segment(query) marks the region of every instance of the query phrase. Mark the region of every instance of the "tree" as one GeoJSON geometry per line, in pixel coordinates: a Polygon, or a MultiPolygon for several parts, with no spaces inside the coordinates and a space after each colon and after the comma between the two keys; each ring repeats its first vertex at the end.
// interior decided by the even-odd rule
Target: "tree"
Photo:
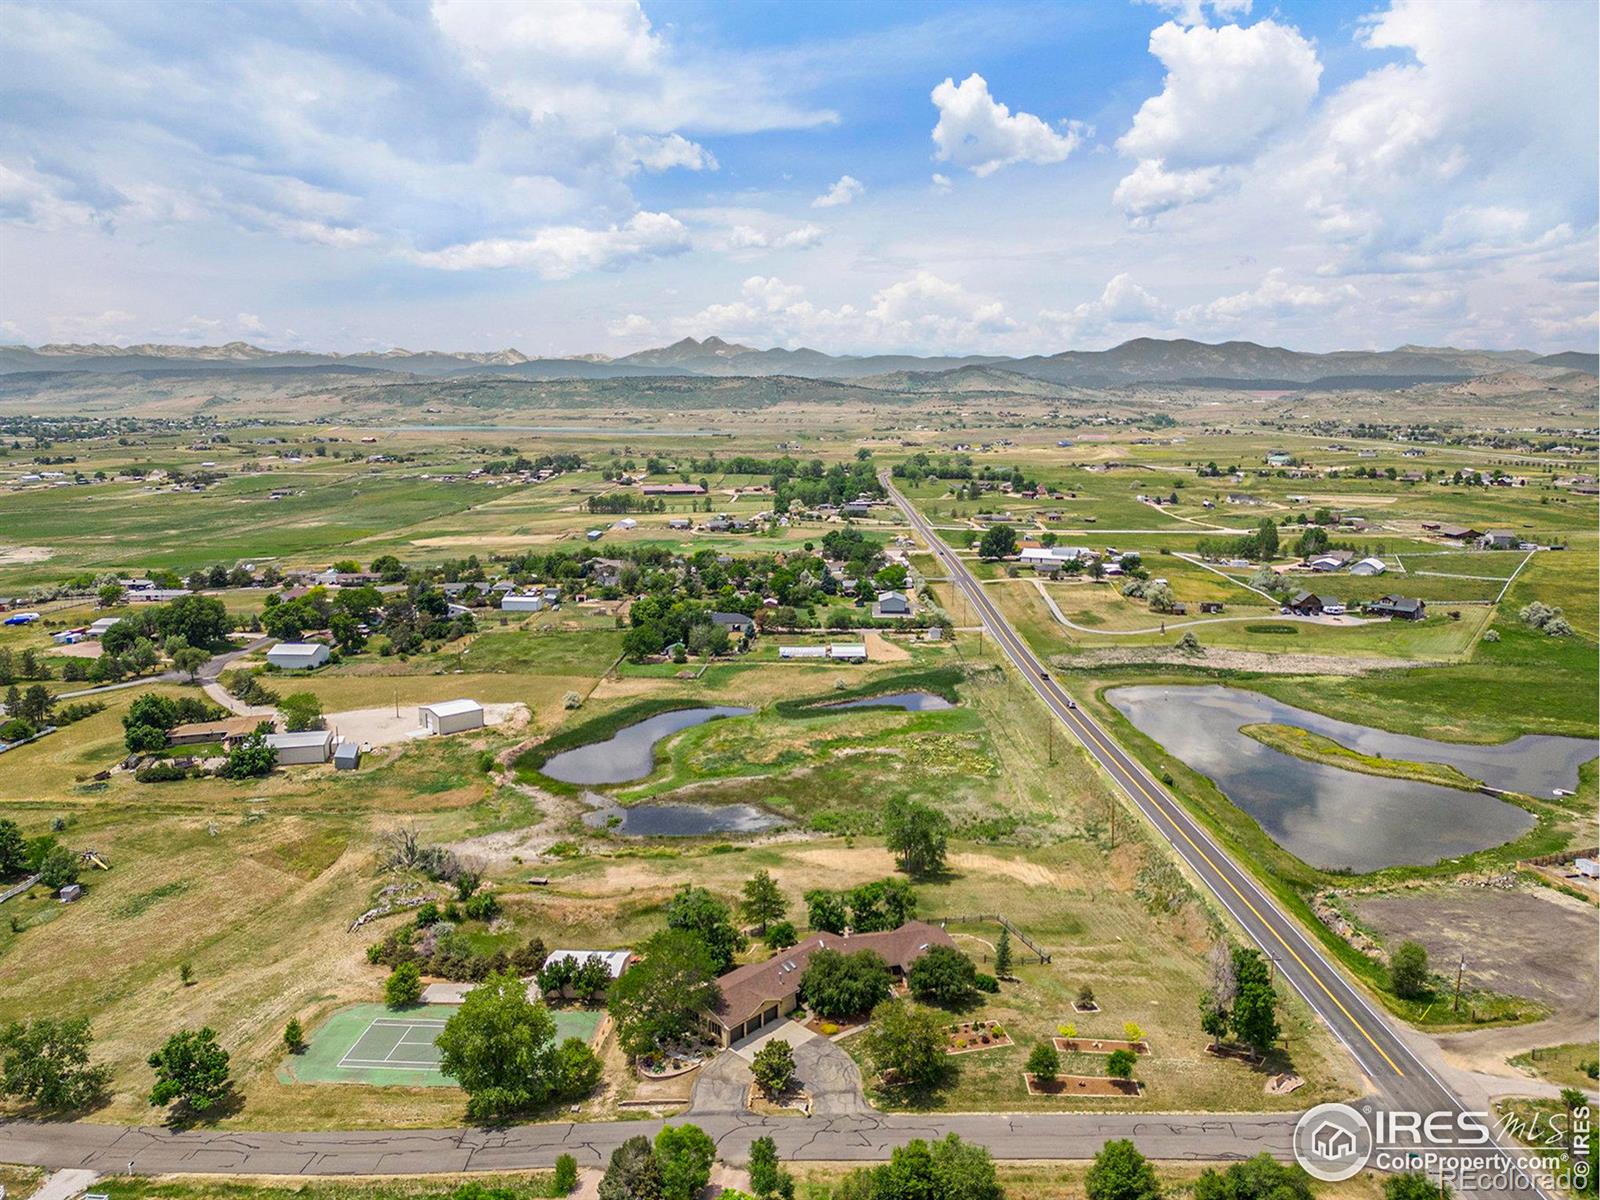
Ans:
{"type": "Polygon", "coordinates": [[[813,953],[800,981],[799,990],[807,1005],[821,1017],[833,1019],[844,1018],[870,1011],[890,997],[893,980],[886,961],[872,949],[847,953],[825,948],[813,953]]]}
{"type": "Polygon", "coordinates": [[[842,934],[849,923],[848,911],[842,898],[838,893],[822,889],[815,889],[805,893],[804,897],[808,911],[808,922],[813,931],[842,934]]]}
{"type": "Polygon", "coordinates": [[[664,1184],[660,1166],[649,1140],[643,1136],[636,1136],[628,1139],[613,1151],[605,1174],[599,1186],[599,1200],[664,1200],[664,1184]]]}
{"type": "Polygon", "coordinates": [[[587,1043],[581,1038],[574,1036],[562,1041],[556,1050],[554,1076],[554,1094],[564,1099],[572,1099],[587,1095],[599,1084],[603,1069],[601,1062],[587,1043]]]}
{"type": "Polygon", "coordinates": [[[913,962],[908,972],[908,982],[911,993],[920,1001],[946,1006],[958,1006],[968,1002],[976,995],[976,968],[969,956],[952,947],[937,945],[931,947],[913,962]]]}
{"type": "Polygon", "coordinates": [[[1145,590],[1145,596],[1152,610],[1159,612],[1170,612],[1177,601],[1171,586],[1164,583],[1155,583],[1148,586],[1145,590]]]}
{"type": "Polygon", "coordinates": [[[1107,1142],[1097,1154],[1085,1177],[1085,1194],[1089,1200],[1160,1200],[1161,1190],[1154,1170],[1130,1140],[1120,1139],[1107,1142]]]}
{"type": "Polygon", "coordinates": [[[119,583],[109,582],[99,587],[97,594],[97,599],[100,606],[107,608],[115,607],[122,602],[125,593],[123,588],[119,583]]]}
{"type": "Polygon", "coordinates": [[[943,1078],[946,1070],[947,1018],[938,1011],[908,1002],[887,1000],[873,1011],[871,1026],[860,1035],[863,1054],[880,1075],[892,1074],[898,1081],[914,1087],[932,1086],[943,1078]]]}
{"type": "Polygon", "coordinates": [[[302,1026],[298,1018],[291,1018],[284,1029],[283,1039],[286,1049],[292,1054],[299,1054],[307,1047],[302,1026]]]}
{"type": "Polygon", "coordinates": [[[1233,1030],[1236,1036],[1258,1054],[1263,1054],[1278,1040],[1279,1030],[1276,1014],[1276,995],[1273,989],[1267,963],[1259,951],[1241,946],[1233,953],[1236,995],[1231,1018],[1233,1030]]]}
{"type": "Polygon", "coordinates": [[[108,1067],[89,1063],[89,1049],[93,1039],[88,1018],[39,1018],[8,1023],[0,1032],[0,1092],[46,1110],[79,1110],[90,1106],[103,1095],[112,1075],[108,1067]]]}
{"type": "Polygon", "coordinates": [[[1137,1057],[1131,1050],[1119,1049],[1110,1054],[1107,1059],[1107,1072],[1109,1076],[1119,1079],[1131,1079],[1137,1062],[1137,1057]]]}
{"type": "Polygon", "coordinates": [[[785,1093],[793,1083],[795,1064],[792,1047],[789,1042],[780,1038],[771,1038],[754,1055],[752,1061],[752,1072],[758,1085],[770,1096],[785,1093]]]}
{"type": "Polygon", "coordinates": [[[1229,1010],[1218,1005],[1212,993],[1208,992],[1201,999],[1201,1027],[1211,1040],[1210,1044],[1215,1047],[1227,1034],[1231,1026],[1231,1014],[1229,1010]]]}
{"type": "Polygon", "coordinates": [[[845,1183],[834,1193],[836,1200],[935,1200],[1000,1200],[1003,1195],[990,1155],[981,1147],[965,1143],[956,1134],[952,1134],[931,1143],[918,1138],[894,1150],[888,1163],[846,1177],[845,1183]]]}
{"type": "Polygon", "coordinates": [[[1050,1041],[1044,1041],[1037,1044],[1030,1053],[1026,1063],[1026,1071],[1041,1080],[1051,1080],[1060,1073],[1061,1065],[1059,1054],[1050,1041]]]}
{"type": "Polygon", "coordinates": [[[324,717],[321,701],[315,694],[308,692],[297,692],[284,696],[279,705],[287,731],[294,732],[323,729],[324,717]]]}
{"type": "Polygon", "coordinates": [[[412,1006],[420,1002],[422,989],[420,968],[417,963],[408,961],[396,964],[385,984],[384,992],[386,1004],[391,1008],[398,1009],[412,1006]]]}
{"type": "Polygon", "coordinates": [[[1415,999],[1426,995],[1431,990],[1427,950],[1420,944],[1411,940],[1405,940],[1390,955],[1390,977],[1392,987],[1397,996],[1408,999],[1415,999]]]}
{"type": "Polygon", "coordinates": [[[27,846],[18,826],[12,819],[0,819],[0,878],[12,876],[22,873],[27,863],[27,846]]]}
{"type": "Polygon", "coordinates": [[[797,932],[793,923],[787,920],[780,920],[772,923],[766,930],[764,937],[765,942],[770,949],[775,951],[784,949],[797,944],[798,939],[797,932]]]}
{"type": "Polygon", "coordinates": [[[886,848],[900,856],[900,869],[913,878],[934,873],[944,868],[950,825],[948,818],[930,806],[914,800],[896,797],[891,799],[882,812],[886,848]]]}
{"type": "Polygon", "coordinates": [[[258,729],[238,743],[230,753],[220,772],[225,778],[238,780],[268,775],[276,764],[276,751],[267,744],[265,733],[258,729]]]}
{"type": "Polygon", "coordinates": [[[203,648],[185,645],[170,655],[174,669],[187,674],[193,683],[197,680],[199,670],[210,660],[210,653],[203,648]]]}
{"type": "Polygon", "coordinates": [[[1016,532],[1011,526],[1004,524],[996,524],[987,529],[980,540],[979,547],[979,557],[986,559],[1001,559],[1017,553],[1018,543],[1016,532]]]}
{"type": "Polygon", "coordinates": [[[1392,1174],[1385,1179],[1383,1187],[1384,1200],[1448,1200],[1452,1193],[1451,1189],[1441,1181],[1437,1183],[1421,1172],[1392,1174]]]}
{"type": "Polygon", "coordinates": [[[743,919],[757,924],[764,937],[770,924],[781,919],[786,914],[787,906],[781,891],[769,872],[763,868],[745,883],[743,889],[743,898],[740,908],[743,919]]]}
{"type": "Polygon", "coordinates": [[[794,1192],[794,1180],[780,1165],[774,1139],[766,1134],[752,1141],[749,1153],[749,1175],[753,1192],[763,1199],[792,1200],[794,1192]]]}
{"type": "Polygon", "coordinates": [[[692,1200],[709,1182],[711,1169],[716,1157],[715,1145],[711,1138],[695,1124],[685,1124],[678,1126],[664,1126],[655,1139],[654,1149],[661,1176],[663,1200],[692,1200]]]}
{"type": "Polygon", "coordinates": [[[54,845],[45,854],[39,866],[40,882],[53,891],[77,882],[80,874],[80,860],[79,855],[62,845],[54,845]]]}
{"type": "Polygon", "coordinates": [[[998,979],[1010,979],[1013,968],[1013,955],[1010,938],[1009,929],[1002,925],[995,949],[995,974],[998,979]]]}
{"type": "Polygon", "coordinates": [[[641,948],[641,960],[611,986],[607,1007],[617,1026],[620,1044],[630,1055],[642,1056],[669,1040],[687,1035],[697,1026],[701,1013],[712,1007],[717,997],[715,961],[701,938],[682,930],[664,930],[650,937],[641,948]]]}
{"type": "Polygon", "coordinates": [[[560,1091],[559,1064],[555,1051],[555,1023],[544,1004],[528,1000],[525,984],[512,970],[492,975],[468,992],[458,1011],[451,1016],[435,1040],[440,1053],[439,1069],[468,1092],[468,1118],[479,1121],[501,1119],[538,1105],[560,1091]]]}
{"type": "Polygon", "coordinates": [[[1308,1175],[1297,1166],[1280,1163],[1264,1152],[1251,1159],[1231,1165],[1224,1170],[1206,1169],[1197,1179],[1194,1186],[1194,1200],[1312,1200],[1313,1194],[1308,1175]]]}
{"type": "Polygon", "coordinates": [[[685,884],[666,905],[666,928],[689,932],[697,936],[711,952],[717,974],[731,969],[735,954],[744,949],[747,943],[744,935],[734,926],[729,908],[713,897],[708,890],[685,884]]]}
{"type": "Polygon", "coordinates": [[[170,1036],[161,1048],[149,1056],[148,1065],[156,1072],[156,1082],[149,1095],[152,1106],[162,1106],[177,1102],[190,1113],[204,1113],[223,1101],[231,1088],[228,1053],[217,1044],[215,1032],[209,1026],[196,1030],[184,1030],[170,1036]]]}

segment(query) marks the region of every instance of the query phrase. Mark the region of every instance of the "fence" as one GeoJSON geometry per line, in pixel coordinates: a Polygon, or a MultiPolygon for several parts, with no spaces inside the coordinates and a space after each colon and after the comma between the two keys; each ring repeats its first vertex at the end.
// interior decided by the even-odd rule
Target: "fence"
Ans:
{"type": "Polygon", "coordinates": [[[934,922],[942,927],[952,924],[994,923],[1000,925],[1027,948],[1040,964],[1048,964],[1051,960],[1050,954],[1032,940],[1019,928],[1001,914],[974,914],[934,918],[934,922]]]}

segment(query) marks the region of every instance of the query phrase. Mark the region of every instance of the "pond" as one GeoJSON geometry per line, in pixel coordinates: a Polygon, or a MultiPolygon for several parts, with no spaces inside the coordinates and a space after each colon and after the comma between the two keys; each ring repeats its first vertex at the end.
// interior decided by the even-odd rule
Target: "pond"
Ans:
{"type": "Polygon", "coordinates": [[[748,834],[764,832],[783,827],[788,823],[780,817],[749,804],[704,805],[649,803],[624,807],[592,793],[582,797],[596,809],[584,816],[585,823],[593,827],[608,827],[620,835],[636,837],[677,837],[719,834],[748,834]]]}
{"type": "Polygon", "coordinates": [[[918,690],[867,697],[845,702],[819,704],[816,708],[832,710],[874,707],[892,707],[914,712],[943,710],[955,707],[951,702],[936,694],[918,690]]]}
{"type": "Polygon", "coordinates": [[[555,754],[539,770],[551,778],[577,785],[596,786],[629,782],[646,778],[655,768],[655,745],[666,737],[717,718],[748,715],[756,710],[747,707],[707,706],[675,710],[650,717],[625,727],[608,739],[555,754]]]}
{"type": "Polygon", "coordinates": [[[1252,691],[1213,685],[1200,686],[1130,686],[1107,691],[1106,698],[1142,732],[1209,779],[1273,839],[1310,865],[1366,872],[1396,865],[1426,864],[1508,842],[1533,827],[1535,817],[1517,806],[1480,793],[1354,772],[1307,761],[1265,746],[1239,731],[1247,724],[1276,723],[1304,728],[1363,753],[1410,761],[1446,763],[1494,787],[1547,798],[1555,788],[1576,788],[1579,766],[1597,756],[1594,740],[1530,734],[1500,745],[1452,743],[1386,732],[1302,710],[1252,691]]]}

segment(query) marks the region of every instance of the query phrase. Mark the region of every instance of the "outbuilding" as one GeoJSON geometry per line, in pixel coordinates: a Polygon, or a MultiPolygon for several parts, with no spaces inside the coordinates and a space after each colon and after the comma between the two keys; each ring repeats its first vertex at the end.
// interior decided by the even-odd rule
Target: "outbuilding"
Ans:
{"type": "Polygon", "coordinates": [[[326,663],[329,657],[329,647],[322,643],[280,643],[268,649],[267,660],[269,664],[284,670],[306,670],[313,669],[326,663]]]}
{"type": "Polygon", "coordinates": [[[456,733],[484,727],[485,721],[484,709],[479,702],[469,699],[457,699],[418,707],[419,723],[433,734],[440,735],[456,733]]]}
{"type": "Polygon", "coordinates": [[[544,598],[539,595],[525,595],[508,593],[502,596],[500,607],[503,611],[518,612],[538,612],[543,610],[545,606],[544,598]]]}
{"type": "Polygon", "coordinates": [[[111,628],[122,620],[122,618],[109,616],[97,619],[87,627],[86,634],[89,638],[96,639],[100,638],[111,628]]]}
{"type": "Polygon", "coordinates": [[[335,735],[331,730],[310,731],[268,734],[266,738],[267,745],[275,751],[277,765],[314,765],[328,762],[332,755],[335,735]]]}
{"type": "Polygon", "coordinates": [[[874,617],[899,617],[911,615],[911,605],[908,597],[899,592],[891,591],[880,594],[874,607],[874,617]]]}
{"type": "Polygon", "coordinates": [[[361,755],[359,745],[353,741],[346,740],[340,742],[335,749],[333,755],[333,763],[336,770],[354,770],[359,767],[361,755]]]}

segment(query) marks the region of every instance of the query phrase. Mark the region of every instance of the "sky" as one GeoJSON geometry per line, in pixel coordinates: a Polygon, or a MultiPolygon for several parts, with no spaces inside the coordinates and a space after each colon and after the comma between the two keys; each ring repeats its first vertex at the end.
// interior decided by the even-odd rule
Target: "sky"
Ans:
{"type": "Polygon", "coordinates": [[[1139,336],[1241,339],[1314,351],[1413,344],[1594,351],[1597,341],[1597,12],[1591,0],[1145,0],[1080,3],[731,3],[696,0],[232,0],[228,3],[6,0],[0,27],[0,342],[223,343],[345,351],[519,349],[531,355],[621,354],[691,336],[848,353],[1039,353],[1102,348],[1139,336]]]}

